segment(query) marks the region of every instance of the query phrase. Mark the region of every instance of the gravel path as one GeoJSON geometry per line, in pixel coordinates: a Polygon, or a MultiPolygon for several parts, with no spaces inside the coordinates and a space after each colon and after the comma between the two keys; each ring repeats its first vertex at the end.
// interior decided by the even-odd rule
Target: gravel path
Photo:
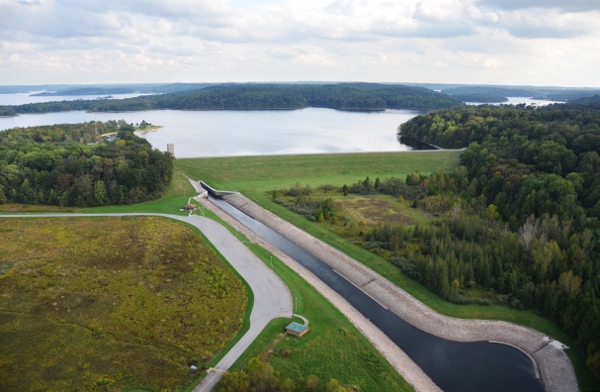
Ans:
{"type": "MultiPolygon", "coordinates": [[[[476,320],[458,319],[442,315],[432,310],[400,288],[362,264],[336,249],[301,230],[257,205],[241,194],[236,194],[222,197],[234,206],[309,252],[330,266],[377,301],[408,322],[420,329],[445,339],[464,342],[489,341],[510,345],[524,352],[532,358],[536,371],[541,377],[544,387],[548,391],[578,391],[578,385],[573,367],[561,344],[550,344],[550,338],[533,329],[502,321],[476,320]]],[[[400,372],[410,382],[410,375],[400,372]]]]}
{"type": "Polygon", "coordinates": [[[193,225],[200,230],[249,285],[254,295],[254,302],[250,318],[250,328],[242,337],[227,353],[215,367],[216,371],[211,371],[194,390],[194,392],[203,392],[210,391],[215,384],[219,381],[224,371],[228,369],[243,353],[262,331],[270,321],[276,318],[292,318],[293,305],[291,293],[283,281],[231,233],[220,224],[212,220],[195,215],[187,216],[180,216],[164,214],[152,214],[124,213],[122,214],[38,214],[16,215],[0,215],[0,218],[59,217],[119,216],[159,216],[177,220],[193,225]]]}

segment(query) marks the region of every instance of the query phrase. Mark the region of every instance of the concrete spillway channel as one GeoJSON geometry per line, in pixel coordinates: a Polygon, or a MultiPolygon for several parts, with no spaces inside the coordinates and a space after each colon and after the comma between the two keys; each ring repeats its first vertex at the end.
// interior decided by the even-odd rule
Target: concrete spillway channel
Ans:
{"type": "Polygon", "coordinates": [[[220,215],[250,238],[268,249],[294,269],[347,316],[416,390],[485,391],[577,391],[577,383],[573,367],[564,351],[565,346],[532,329],[506,322],[456,319],[438,314],[395,285],[360,263],[260,207],[240,194],[227,193],[203,202],[221,208],[220,215]]]}

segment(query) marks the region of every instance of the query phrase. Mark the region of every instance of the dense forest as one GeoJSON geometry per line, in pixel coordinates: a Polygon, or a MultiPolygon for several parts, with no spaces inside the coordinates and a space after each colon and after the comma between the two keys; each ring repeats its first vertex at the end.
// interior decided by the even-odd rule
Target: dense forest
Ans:
{"type": "Polygon", "coordinates": [[[481,107],[441,111],[416,117],[400,127],[399,132],[440,146],[456,148],[467,147],[461,156],[461,166],[452,173],[435,173],[428,177],[413,174],[402,187],[415,189],[410,193],[396,191],[431,212],[442,214],[435,225],[411,230],[401,227],[380,228],[369,234],[369,240],[386,248],[400,249],[393,261],[408,273],[447,299],[463,303],[460,288],[476,286],[491,288],[504,295],[509,304],[517,308],[535,308],[545,315],[558,321],[564,329],[574,335],[587,354],[587,364],[600,381],[600,187],[600,120],[599,99],[586,99],[573,104],[558,104],[537,109],[523,106],[481,107]],[[403,243],[419,243],[419,250],[402,252],[403,243]]]}
{"type": "Polygon", "coordinates": [[[449,96],[420,87],[411,87],[399,85],[388,85],[361,83],[323,84],[230,84],[210,86],[194,90],[116,100],[84,100],[38,103],[15,106],[0,106],[0,116],[7,116],[31,113],[39,113],[76,110],[101,111],[131,111],[169,109],[182,110],[250,110],[273,109],[296,109],[311,106],[355,110],[383,110],[388,108],[439,109],[463,106],[460,102],[449,96]]]}
{"type": "Polygon", "coordinates": [[[509,100],[505,97],[500,95],[485,93],[464,93],[462,94],[453,94],[452,96],[453,98],[462,102],[490,103],[501,103],[509,100]]]}
{"type": "Polygon", "coordinates": [[[160,198],[173,173],[173,156],[152,148],[146,140],[135,136],[133,127],[122,121],[110,121],[106,123],[97,122],[98,133],[118,132],[118,139],[113,142],[97,142],[96,126],[95,122],[11,129],[0,133],[0,204],[15,203],[86,207],[110,204],[130,204],[160,198]]]}

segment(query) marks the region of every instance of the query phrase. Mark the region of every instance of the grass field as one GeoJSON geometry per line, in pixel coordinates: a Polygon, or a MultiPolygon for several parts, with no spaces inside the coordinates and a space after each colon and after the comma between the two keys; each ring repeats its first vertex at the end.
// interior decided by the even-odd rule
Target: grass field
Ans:
{"type": "Polygon", "coordinates": [[[0,234],[0,362],[0,391],[40,390],[53,391],[76,390],[94,391],[123,390],[171,391],[184,390],[195,376],[189,370],[189,364],[205,365],[240,331],[246,300],[245,288],[214,251],[193,229],[182,223],[154,217],[93,218],[3,219],[0,234]]]}
{"type": "MultiPolygon", "coordinates": [[[[263,207],[309,233],[333,246],[378,272],[425,304],[439,313],[454,317],[464,318],[504,320],[533,328],[571,346],[575,343],[572,338],[561,330],[555,322],[529,311],[521,311],[502,305],[481,306],[477,305],[458,305],[445,301],[417,282],[407,277],[385,259],[374,254],[334,233],[323,226],[272,202],[268,191],[281,188],[290,188],[297,182],[315,188],[324,184],[340,186],[345,183],[349,185],[369,175],[372,180],[377,177],[383,179],[391,177],[403,178],[416,169],[425,174],[440,170],[451,170],[458,165],[460,152],[414,152],[409,154],[399,153],[281,156],[192,159],[176,160],[176,167],[191,178],[200,179],[220,189],[240,191],[263,207]]],[[[576,370],[581,390],[593,390],[597,387],[586,365],[582,354],[571,348],[568,353],[576,370]]],[[[412,216],[416,220],[420,220],[418,216],[412,216]]]]}
{"type": "Polygon", "coordinates": [[[452,151],[438,152],[378,153],[298,155],[247,157],[180,159],[175,161],[176,168],[196,180],[202,180],[220,189],[243,191],[262,191],[284,187],[289,188],[297,182],[315,187],[322,184],[349,185],[369,175],[373,180],[378,176],[382,178],[397,177],[402,178],[418,169],[424,175],[440,169],[450,170],[458,165],[460,152],[452,151]]]}

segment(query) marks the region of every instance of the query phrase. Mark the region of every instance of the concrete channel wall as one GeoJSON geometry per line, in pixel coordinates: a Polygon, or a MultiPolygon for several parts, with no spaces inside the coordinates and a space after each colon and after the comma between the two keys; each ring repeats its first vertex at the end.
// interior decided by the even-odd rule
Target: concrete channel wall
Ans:
{"type": "Polygon", "coordinates": [[[436,336],[450,340],[464,342],[487,341],[509,345],[518,349],[527,354],[533,361],[538,375],[547,391],[578,391],[577,381],[573,367],[564,350],[566,346],[533,329],[502,321],[458,319],[442,315],[432,310],[403,290],[372,270],[322,241],[310,235],[259,206],[241,194],[222,195],[222,198],[251,217],[259,221],[329,265],[337,272],[385,307],[416,327],[436,336]]]}
{"type": "Polygon", "coordinates": [[[372,343],[375,348],[416,391],[423,392],[438,392],[442,391],[420,367],[387,336],[357,310],[345,299],[310,271],[235,219],[208,199],[204,198],[198,201],[253,242],[268,250],[301,277],[314,288],[334,306],[372,343]]]}

